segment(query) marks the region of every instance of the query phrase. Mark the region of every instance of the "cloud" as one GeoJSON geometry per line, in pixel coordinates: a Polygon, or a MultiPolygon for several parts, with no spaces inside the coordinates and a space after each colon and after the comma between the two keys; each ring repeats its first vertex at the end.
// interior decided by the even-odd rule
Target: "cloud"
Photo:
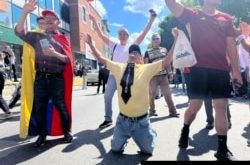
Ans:
{"type": "Polygon", "coordinates": [[[166,1],[160,0],[126,0],[126,4],[125,5],[124,10],[127,11],[134,13],[141,13],[147,16],[149,16],[149,9],[154,9],[158,14],[166,7],[165,2],[166,1]]]}
{"type": "Polygon", "coordinates": [[[95,1],[91,2],[91,5],[94,7],[101,17],[102,17],[106,16],[107,12],[103,5],[100,1],[101,0],[93,0],[95,1]]]}
{"type": "Polygon", "coordinates": [[[115,23],[111,23],[108,25],[116,27],[123,27],[124,25],[123,24],[115,23]]]}

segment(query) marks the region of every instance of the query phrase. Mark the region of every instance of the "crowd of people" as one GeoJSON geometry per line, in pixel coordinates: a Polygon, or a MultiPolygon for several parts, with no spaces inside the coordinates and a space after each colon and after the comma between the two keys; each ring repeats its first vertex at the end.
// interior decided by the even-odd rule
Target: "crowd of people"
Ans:
{"type": "MultiPolygon", "coordinates": [[[[238,92],[242,91],[243,95],[248,93],[244,90],[249,89],[249,80],[250,26],[246,23],[240,23],[240,30],[235,29],[230,15],[216,9],[222,0],[199,0],[202,9],[187,8],[174,0],[165,0],[167,6],[175,17],[181,22],[190,25],[190,43],[195,53],[197,62],[194,66],[187,68],[178,68],[186,84],[188,101],[188,107],[185,113],[178,146],[182,148],[188,148],[190,128],[204,101],[207,115],[207,130],[215,127],[218,141],[218,147],[214,155],[217,160],[236,160],[227,144],[227,132],[231,127],[231,118],[228,101],[231,96],[231,88],[238,92]],[[213,108],[215,112],[215,118],[213,114],[213,108]]],[[[152,47],[143,53],[139,47],[152,25],[157,15],[154,10],[150,10],[149,20],[143,31],[133,42],[129,42],[129,31],[125,28],[120,28],[118,32],[119,43],[113,41],[102,33],[94,16],[88,15],[95,25],[97,33],[104,43],[108,45],[111,53],[111,59],[105,58],[95,47],[89,34],[81,35],[91,48],[93,54],[101,65],[99,75],[105,70],[105,78],[99,77],[99,84],[103,84],[104,102],[105,120],[99,125],[99,129],[109,127],[113,122],[112,100],[116,89],[118,94],[119,115],[117,117],[111,142],[111,150],[116,153],[123,153],[129,137],[133,139],[140,149],[142,154],[152,155],[155,146],[157,134],[150,124],[150,117],[157,116],[154,100],[159,87],[168,106],[169,116],[178,118],[179,116],[172,98],[169,82],[173,81],[175,69],[171,65],[173,58],[173,51],[180,31],[175,28],[171,30],[175,40],[170,50],[160,46],[161,42],[161,35],[156,33],[151,36],[152,47]]],[[[46,144],[46,137],[49,135],[53,136],[64,135],[63,141],[69,144],[73,139],[71,132],[71,109],[73,73],[77,76],[82,76],[84,72],[80,63],[73,63],[72,54],[69,41],[58,29],[61,20],[54,11],[44,10],[39,20],[43,26],[36,31],[27,31],[24,26],[27,15],[36,9],[36,0],[26,0],[21,17],[15,28],[15,33],[30,47],[25,47],[23,53],[25,59],[22,65],[22,84],[21,127],[20,136],[39,135],[34,146],[39,147],[46,144]],[[59,112],[51,118],[50,125],[45,117],[53,111],[59,112]],[[52,127],[48,129],[48,124],[52,127]]],[[[3,71],[5,64],[4,58],[6,53],[1,53],[0,60],[0,106],[7,115],[11,114],[5,101],[2,97],[2,89],[4,85],[4,76],[3,71]]],[[[16,78],[13,59],[9,61],[13,71],[15,82],[16,78]]],[[[8,49],[8,54],[14,54],[8,49]]],[[[96,92],[99,93],[99,85],[96,92]]]]}

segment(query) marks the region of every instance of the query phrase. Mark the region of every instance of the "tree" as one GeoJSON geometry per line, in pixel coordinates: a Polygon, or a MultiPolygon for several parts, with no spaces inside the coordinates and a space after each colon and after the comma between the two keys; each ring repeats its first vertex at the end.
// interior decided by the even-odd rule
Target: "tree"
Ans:
{"type": "MultiPolygon", "coordinates": [[[[235,20],[234,22],[237,27],[240,21],[245,21],[249,23],[250,23],[250,7],[249,9],[250,4],[250,0],[223,0],[221,5],[219,6],[219,10],[230,14],[234,16],[235,20]]],[[[177,27],[182,30],[187,34],[188,34],[184,24],[179,21],[171,14],[167,16],[166,16],[163,21],[159,24],[160,29],[159,31],[161,35],[162,41],[161,46],[165,47],[169,50],[171,47],[173,43],[173,37],[171,33],[171,29],[175,27],[177,27]]],[[[181,0],[181,3],[186,6],[200,8],[199,4],[198,4],[197,0],[181,0]]]]}

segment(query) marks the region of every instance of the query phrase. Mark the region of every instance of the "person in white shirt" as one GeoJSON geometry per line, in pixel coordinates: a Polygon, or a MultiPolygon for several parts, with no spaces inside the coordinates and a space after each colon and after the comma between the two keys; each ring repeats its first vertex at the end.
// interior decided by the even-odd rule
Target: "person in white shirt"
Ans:
{"type": "MultiPolygon", "coordinates": [[[[150,10],[150,19],[147,25],[143,31],[134,42],[129,42],[129,33],[127,29],[122,27],[118,31],[119,41],[121,42],[117,43],[113,41],[102,33],[98,25],[96,20],[93,16],[89,16],[90,18],[93,22],[96,28],[98,34],[105,44],[109,45],[109,47],[112,52],[111,56],[111,60],[117,62],[126,63],[128,60],[129,53],[128,52],[130,45],[135,44],[139,45],[143,40],[150,29],[157,15],[154,10],[150,10]]],[[[116,90],[116,83],[113,75],[111,74],[110,74],[108,79],[107,86],[104,96],[105,108],[105,118],[104,122],[100,124],[99,128],[104,128],[109,126],[112,125],[112,101],[114,94],[116,90]]]]}

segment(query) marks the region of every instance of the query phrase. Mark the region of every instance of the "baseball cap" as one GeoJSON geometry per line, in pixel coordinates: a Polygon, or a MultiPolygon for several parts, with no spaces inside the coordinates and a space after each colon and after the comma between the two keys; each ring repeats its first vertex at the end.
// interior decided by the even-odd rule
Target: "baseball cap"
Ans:
{"type": "Polygon", "coordinates": [[[156,33],[154,33],[151,38],[153,41],[154,38],[158,38],[161,39],[161,38],[160,34],[156,33]]]}
{"type": "Polygon", "coordinates": [[[43,17],[48,16],[46,15],[50,15],[55,16],[59,21],[60,19],[59,17],[54,11],[50,10],[46,10],[48,9],[44,10],[43,9],[42,13],[41,13],[43,17]]]}
{"type": "Polygon", "coordinates": [[[118,30],[118,33],[122,32],[122,31],[126,33],[127,33],[128,37],[129,36],[129,32],[126,28],[122,27],[118,30]]]}
{"type": "Polygon", "coordinates": [[[129,49],[129,54],[131,54],[133,52],[138,52],[141,56],[141,51],[139,46],[135,44],[134,44],[130,46],[129,49]]]}

